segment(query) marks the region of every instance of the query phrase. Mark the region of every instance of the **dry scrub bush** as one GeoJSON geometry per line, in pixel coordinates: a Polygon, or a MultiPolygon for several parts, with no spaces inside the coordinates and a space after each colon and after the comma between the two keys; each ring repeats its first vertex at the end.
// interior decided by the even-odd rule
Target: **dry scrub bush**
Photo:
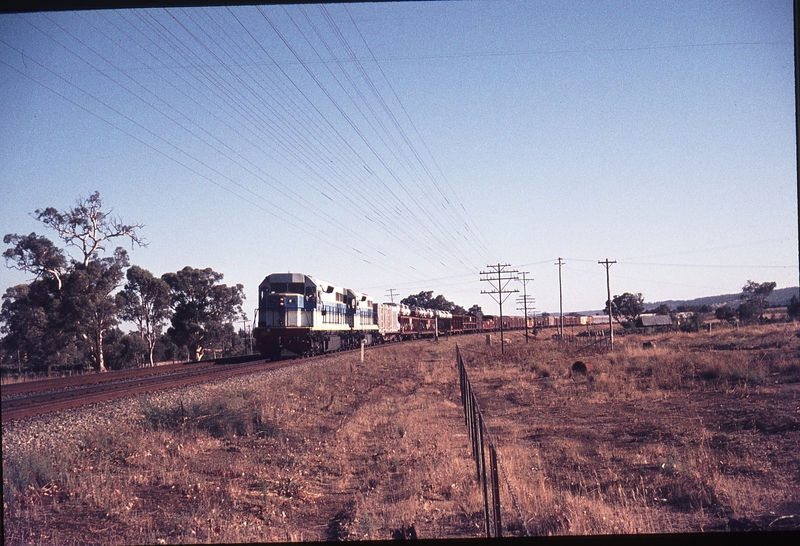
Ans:
{"type": "Polygon", "coordinates": [[[156,430],[183,430],[202,431],[215,438],[227,438],[252,435],[265,436],[276,436],[277,430],[267,419],[262,401],[254,390],[235,390],[227,389],[206,399],[192,401],[185,404],[181,401],[168,407],[151,404],[146,398],[140,398],[140,405],[146,424],[156,430]]]}
{"type": "MultiPolygon", "coordinates": [[[[539,450],[520,445],[511,445],[502,447],[501,456],[510,477],[511,484],[519,501],[527,529],[532,535],[635,533],[653,532],[657,529],[652,520],[647,496],[640,484],[635,483],[631,486],[618,482],[602,482],[597,472],[591,470],[591,465],[584,461],[588,468],[571,472],[567,475],[549,475],[545,469],[548,465],[542,458],[539,450]],[[570,481],[570,485],[564,488],[564,481],[570,481]]],[[[522,528],[503,485],[501,496],[507,506],[507,526],[516,534],[521,534],[522,528]]]]}
{"type": "Polygon", "coordinates": [[[222,515],[227,506],[235,506],[242,493],[238,480],[255,470],[247,460],[236,456],[235,448],[224,446],[240,436],[275,436],[275,430],[266,420],[251,391],[210,390],[208,399],[167,407],[157,407],[142,398],[143,428],[120,425],[117,429],[95,431],[78,440],[75,452],[57,453],[40,458],[23,453],[17,461],[4,455],[2,467],[20,477],[4,486],[4,499],[22,501],[19,512],[5,511],[6,518],[20,516],[21,520],[5,520],[9,544],[21,542],[26,534],[40,530],[43,536],[48,526],[26,524],[34,514],[50,512],[53,528],[47,532],[62,544],[85,543],[84,535],[93,528],[100,529],[91,541],[102,542],[102,533],[113,531],[108,537],[108,542],[153,543],[160,539],[183,542],[205,541],[211,537],[248,540],[268,538],[268,534],[242,533],[240,527],[208,524],[222,515]],[[94,523],[80,528],[81,516],[94,523]],[[49,493],[47,500],[31,487],[49,493]],[[43,463],[34,468],[30,465],[37,460],[43,463]],[[228,526],[236,531],[226,535],[228,526]],[[42,468],[50,472],[45,479],[42,468]],[[48,484],[37,483],[46,479],[48,484]]]}

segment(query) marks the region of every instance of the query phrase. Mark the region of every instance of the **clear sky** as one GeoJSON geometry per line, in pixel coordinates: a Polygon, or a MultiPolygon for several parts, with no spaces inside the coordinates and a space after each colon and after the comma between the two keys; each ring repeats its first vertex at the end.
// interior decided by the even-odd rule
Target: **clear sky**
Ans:
{"type": "MultiPolygon", "coordinates": [[[[30,216],[35,209],[52,206],[64,211],[97,189],[106,206],[128,223],[141,223],[148,248],[129,249],[131,261],[157,275],[189,265],[223,272],[224,282],[244,284],[251,318],[259,282],[271,272],[301,272],[384,299],[390,288],[402,297],[428,289],[466,307],[479,303],[487,313],[498,310],[479,274],[498,262],[529,273],[528,293],[536,299],[536,311],[558,311],[558,257],[562,257],[564,311],[602,309],[606,298],[606,274],[598,260],[611,259],[611,293],[642,292],[647,302],[739,292],[747,280],[776,281],[779,288],[798,285],[798,232],[792,1],[589,1],[433,2],[127,10],[0,15],[0,234],[34,232],[56,238],[30,216]]],[[[27,275],[1,267],[0,290],[31,279],[27,275]]]]}

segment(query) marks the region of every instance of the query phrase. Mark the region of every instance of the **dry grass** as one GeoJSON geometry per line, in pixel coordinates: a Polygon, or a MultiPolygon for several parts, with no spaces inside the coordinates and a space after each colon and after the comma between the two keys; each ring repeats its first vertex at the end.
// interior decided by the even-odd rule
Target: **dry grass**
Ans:
{"type": "MultiPolygon", "coordinates": [[[[521,334],[513,333],[504,356],[480,336],[416,342],[370,350],[364,364],[352,353],[304,365],[289,375],[252,380],[246,388],[208,387],[204,399],[163,408],[141,398],[141,424],[87,435],[75,451],[12,459],[3,454],[5,539],[7,544],[170,543],[281,541],[393,538],[412,527],[420,538],[479,537],[483,526],[482,503],[469,450],[454,365],[455,342],[463,348],[469,372],[529,530],[536,534],[583,534],[677,532],[747,528],[786,529],[800,520],[798,393],[800,389],[798,328],[767,327],[740,331],[621,338],[613,355],[539,340],[525,344],[521,334]],[[591,364],[595,370],[587,376],[570,371],[576,359],[591,364]],[[654,348],[643,349],[643,341],[654,341],[654,348]]],[[[515,515],[505,484],[501,490],[506,534],[521,534],[524,523],[515,515]]]]}
{"type": "Polygon", "coordinates": [[[500,444],[501,458],[512,461],[511,484],[517,490],[529,529],[537,534],[581,534],[682,532],[709,530],[800,528],[800,477],[797,473],[800,426],[798,415],[800,344],[797,326],[771,326],[738,331],[621,338],[613,354],[591,354],[591,348],[558,350],[554,344],[512,344],[502,357],[483,347],[480,354],[465,352],[472,366],[471,377],[500,444]],[[595,371],[587,376],[571,372],[571,365],[578,360],[591,364],[595,371]],[[652,348],[642,347],[649,340],[652,348]]]}
{"type": "Polygon", "coordinates": [[[370,351],[367,363],[358,362],[358,355],[336,356],[304,366],[291,374],[251,382],[246,389],[208,388],[204,399],[161,408],[141,398],[142,423],[134,427],[93,433],[82,439],[77,452],[37,458],[3,459],[6,544],[82,544],[86,543],[231,542],[385,538],[412,525],[420,537],[475,537],[481,526],[481,500],[470,471],[472,467],[453,372],[454,345],[420,342],[400,347],[389,346],[370,351]]]}

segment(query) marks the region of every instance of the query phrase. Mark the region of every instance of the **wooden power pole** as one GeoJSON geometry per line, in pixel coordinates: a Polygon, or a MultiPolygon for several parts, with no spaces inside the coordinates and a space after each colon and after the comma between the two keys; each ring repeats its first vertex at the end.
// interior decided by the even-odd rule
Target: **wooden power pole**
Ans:
{"type": "Polygon", "coordinates": [[[527,279],[526,276],[529,272],[521,272],[522,277],[523,291],[523,296],[516,301],[522,304],[522,308],[517,307],[517,310],[522,310],[524,314],[525,326],[525,338],[527,344],[529,342],[528,327],[528,304],[534,302],[531,296],[527,295],[526,287],[528,281],[532,281],[534,279],[527,279]]]}
{"type": "Polygon", "coordinates": [[[606,261],[598,261],[598,263],[605,266],[607,273],[607,289],[609,322],[610,332],[610,347],[613,352],[613,331],[612,308],[613,303],[611,299],[610,282],[610,277],[609,270],[611,265],[616,263],[616,261],[609,261],[606,257],[606,261]]]}
{"type": "Polygon", "coordinates": [[[518,270],[505,270],[510,264],[498,264],[494,265],[487,265],[487,269],[492,267],[493,271],[483,271],[479,273],[485,277],[480,279],[491,283],[493,290],[487,291],[481,291],[482,294],[489,294],[499,304],[500,316],[501,353],[504,353],[503,318],[502,304],[508,297],[511,293],[520,292],[515,289],[508,289],[507,286],[513,280],[518,280],[517,274],[518,270]]]}
{"type": "Polygon", "coordinates": [[[555,265],[558,265],[559,269],[559,291],[560,313],[559,338],[559,340],[563,340],[563,306],[562,283],[561,267],[566,263],[559,256],[558,261],[555,265]]]}

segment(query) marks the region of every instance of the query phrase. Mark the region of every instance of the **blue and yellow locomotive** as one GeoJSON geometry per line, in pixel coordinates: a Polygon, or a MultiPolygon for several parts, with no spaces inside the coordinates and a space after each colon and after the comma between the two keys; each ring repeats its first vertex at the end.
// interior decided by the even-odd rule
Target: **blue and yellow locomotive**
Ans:
{"type": "Polygon", "coordinates": [[[368,345],[373,343],[373,335],[377,334],[378,327],[374,319],[373,303],[367,295],[331,284],[300,273],[273,273],[265,278],[259,286],[259,302],[257,327],[253,331],[256,348],[266,358],[275,359],[285,356],[285,352],[297,356],[313,355],[336,350],[358,348],[362,341],[368,345]]]}

